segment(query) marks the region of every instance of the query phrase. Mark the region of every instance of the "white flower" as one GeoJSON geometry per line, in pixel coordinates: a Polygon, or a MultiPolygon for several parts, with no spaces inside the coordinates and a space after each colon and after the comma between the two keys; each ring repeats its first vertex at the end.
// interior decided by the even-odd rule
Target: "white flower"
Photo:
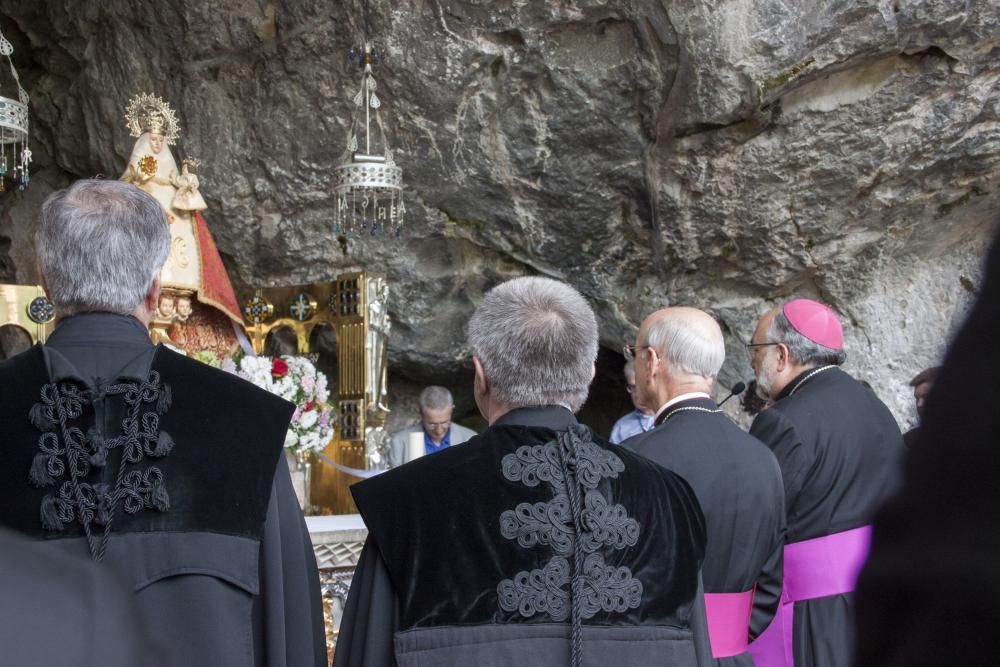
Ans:
{"type": "Polygon", "coordinates": [[[303,449],[314,450],[322,449],[320,440],[317,434],[312,432],[304,435],[300,440],[300,444],[303,449]]]}
{"type": "Polygon", "coordinates": [[[315,408],[305,412],[301,415],[299,425],[300,429],[311,429],[318,421],[319,411],[315,408]]]}
{"type": "Polygon", "coordinates": [[[289,371],[284,377],[276,379],[272,376],[273,361],[267,357],[247,357],[241,359],[237,372],[239,376],[264,389],[296,404],[296,409],[286,435],[285,446],[297,452],[308,451],[321,451],[331,439],[333,431],[330,423],[335,419],[328,402],[327,377],[318,371],[308,359],[303,357],[283,357],[289,371]],[[311,403],[311,409],[305,409],[311,403]],[[325,419],[319,419],[325,413],[325,419]]]}

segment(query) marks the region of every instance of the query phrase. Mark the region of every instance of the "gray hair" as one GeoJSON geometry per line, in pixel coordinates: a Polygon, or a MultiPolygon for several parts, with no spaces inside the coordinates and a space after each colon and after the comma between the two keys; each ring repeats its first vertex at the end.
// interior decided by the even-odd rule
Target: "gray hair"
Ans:
{"type": "Polygon", "coordinates": [[[644,344],[656,349],[668,361],[670,368],[678,370],[689,375],[696,375],[708,379],[715,379],[725,360],[725,350],[724,339],[716,324],[711,331],[688,317],[668,314],[654,320],[647,329],[644,344]]]}
{"type": "Polygon", "coordinates": [[[842,350],[835,350],[819,344],[807,338],[793,328],[788,319],[780,309],[771,322],[766,335],[767,342],[782,343],[788,347],[790,359],[801,365],[842,365],[846,360],[846,352],[842,350]]]}
{"type": "Polygon", "coordinates": [[[68,188],[52,193],[42,205],[36,237],[38,264],[57,314],[63,316],[89,311],[103,311],[128,315],[141,304],[168,257],[171,241],[166,215],[156,199],[133,185],[117,181],[101,180],[80,180],[68,188]]]}
{"type": "Polygon", "coordinates": [[[630,358],[631,359],[627,359],[623,370],[623,374],[626,379],[630,376],[635,376],[635,360],[630,358]]]}
{"type": "Polygon", "coordinates": [[[418,402],[421,410],[429,409],[434,410],[439,410],[453,407],[454,403],[452,394],[446,387],[430,385],[424,388],[419,395],[418,402]]]}
{"type": "Polygon", "coordinates": [[[496,398],[510,408],[565,404],[575,411],[586,401],[598,348],[598,328],[594,313],[582,296],[574,288],[555,280],[538,277],[521,277],[500,284],[487,293],[468,324],[468,338],[474,355],[479,359],[496,398]]]}

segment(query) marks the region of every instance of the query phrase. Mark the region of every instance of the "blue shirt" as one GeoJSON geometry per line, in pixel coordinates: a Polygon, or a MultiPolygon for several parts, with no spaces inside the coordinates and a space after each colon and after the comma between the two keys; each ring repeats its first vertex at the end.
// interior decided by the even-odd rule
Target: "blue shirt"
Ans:
{"type": "Polygon", "coordinates": [[[612,430],[610,441],[613,444],[618,444],[627,439],[634,436],[648,431],[653,427],[655,415],[646,415],[638,410],[634,410],[621,418],[616,422],[612,430]]]}
{"type": "Polygon", "coordinates": [[[450,446],[450,439],[451,427],[449,426],[448,430],[439,445],[435,444],[430,435],[424,430],[425,455],[436,453],[450,446]]]}

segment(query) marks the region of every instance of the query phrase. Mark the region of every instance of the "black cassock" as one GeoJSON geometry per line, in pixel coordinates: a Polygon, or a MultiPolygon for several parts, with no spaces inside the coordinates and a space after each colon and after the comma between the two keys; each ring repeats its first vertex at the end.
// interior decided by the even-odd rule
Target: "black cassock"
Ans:
{"type": "MultiPolygon", "coordinates": [[[[835,365],[809,369],[789,383],[773,406],[757,415],[749,431],[773,450],[781,468],[785,491],[787,525],[786,544],[791,544],[847,532],[869,525],[876,507],[887,498],[898,483],[902,441],[900,430],[890,411],[871,391],[835,365]]],[[[795,667],[838,667],[851,664],[854,640],[850,592],[794,602],[793,649],[795,667]]],[[[784,584],[788,586],[787,552],[784,584]]]]}
{"type": "MultiPolygon", "coordinates": [[[[187,667],[195,665],[323,666],[327,657],[315,558],[281,450],[292,405],[250,384],[150,342],[146,329],[134,318],[104,313],[85,313],[61,321],[47,342],[0,364],[0,417],[4,426],[3,463],[0,467],[0,526],[17,531],[31,540],[21,551],[36,551],[41,561],[87,563],[130,594],[134,624],[145,631],[141,664],[187,667]]],[[[133,641],[126,626],[111,631],[98,626],[92,641],[110,644],[133,641]]],[[[86,664],[67,644],[63,664],[86,664]]],[[[87,606],[70,587],[66,589],[66,604],[87,606]]]]}
{"type": "Polygon", "coordinates": [[[711,665],[698,578],[705,540],[703,518],[690,487],[674,474],[641,457],[599,440],[563,407],[518,409],[501,417],[489,429],[466,444],[404,465],[351,487],[370,534],[352,583],[333,662],[336,667],[382,667],[388,665],[475,665],[486,667],[571,664],[574,610],[580,621],[582,665],[711,665]]]}
{"type": "MultiPolygon", "coordinates": [[[[781,590],[781,563],[785,524],[784,492],[779,468],[774,456],[760,441],[741,430],[725,415],[716,411],[719,406],[709,397],[698,397],[677,402],[658,415],[655,429],[624,441],[622,445],[681,475],[692,486],[704,512],[708,537],[702,575],[705,593],[740,593],[753,590],[753,612],[750,620],[749,637],[754,638],[769,624],[776,610],[781,590]]],[[[753,665],[750,655],[746,652],[717,660],[719,665],[753,665]]]]}

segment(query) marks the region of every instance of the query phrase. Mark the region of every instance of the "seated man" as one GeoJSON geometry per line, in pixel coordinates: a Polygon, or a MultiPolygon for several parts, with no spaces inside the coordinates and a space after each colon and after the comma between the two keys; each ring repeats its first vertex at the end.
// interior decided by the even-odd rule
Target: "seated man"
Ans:
{"type": "Polygon", "coordinates": [[[626,389],[635,408],[633,411],[620,418],[614,425],[611,433],[610,442],[618,445],[627,439],[648,431],[653,428],[654,416],[654,411],[648,409],[640,404],[637,398],[635,379],[635,359],[628,359],[623,370],[626,382],[626,389]]]}
{"type": "Polygon", "coordinates": [[[354,577],[338,640],[334,666],[476,665],[480,667],[519,665],[708,665],[710,660],[699,574],[706,540],[704,520],[693,491],[680,477],[629,450],[610,445],[573,417],[586,399],[598,348],[597,320],[585,300],[571,287],[548,278],[524,277],[501,284],[487,294],[469,322],[476,403],[491,427],[465,444],[386,472],[351,487],[370,534],[354,577]]]}
{"type": "Polygon", "coordinates": [[[421,391],[418,401],[419,405],[420,424],[408,428],[393,434],[391,441],[390,460],[390,467],[396,467],[408,462],[407,451],[410,433],[422,433],[424,444],[423,454],[436,453],[452,445],[462,444],[476,435],[475,431],[451,422],[454,406],[452,394],[444,387],[431,385],[421,391]]]}

